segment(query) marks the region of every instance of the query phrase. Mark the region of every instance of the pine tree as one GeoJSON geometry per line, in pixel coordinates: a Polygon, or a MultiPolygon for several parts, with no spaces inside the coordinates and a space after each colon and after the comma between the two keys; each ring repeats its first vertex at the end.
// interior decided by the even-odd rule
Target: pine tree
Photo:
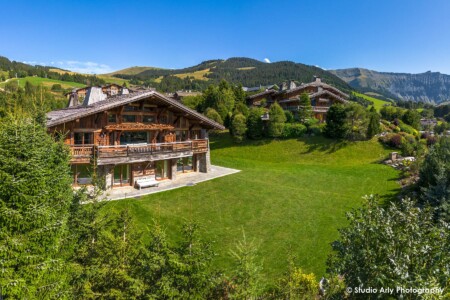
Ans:
{"type": "Polygon", "coordinates": [[[247,119],[247,136],[251,139],[258,139],[262,138],[263,134],[263,123],[261,117],[263,113],[263,109],[254,107],[253,106],[250,110],[249,115],[247,119]]]}
{"type": "Polygon", "coordinates": [[[380,124],[380,117],[378,113],[374,110],[371,110],[369,113],[369,122],[367,130],[367,138],[369,138],[370,139],[381,131],[380,124]]]}
{"type": "Polygon", "coordinates": [[[242,141],[245,137],[247,131],[246,120],[245,116],[241,114],[238,114],[233,117],[232,124],[232,131],[234,139],[238,142],[242,142],[242,141]]]}
{"type": "Polygon", "coordinates": [[[68,211],[72,198],[71,180],[69,165],[69,153],[62,143],[55,143],[44,127],[34,122],[29,117],[15,117],[3,121],[0,125],[0,266],[2,272],[0,279],[1,295],[6,298],[37,299],[66,298],[68,275],[67,267],[60,255],[66,234],[68,211]]]}
{"type": "Polygon", "coordinates": [[[346,122],[346,111],[344,106],[340,104],[333,104],[329,109],[327,113],[327,118],[326,125],[324,133],[331,138],[344,138],[348,132],[348,128],[346,122]]]}
{"type": "Polygon", "coordinates": [[[275,102],[275,103],[271,105],[269,112],[268,137],[280,137],[282,134],[284,126],[284,124],[286,121],[286,117],[283,110],[277,102],[275,102]]]}
{"type": "Polygon", "coordinates": [[[312,108],[310,99],[309,95],[305,92],[306,93],[302,93],[300,97],[300,101],[299,105],[300,107],[298,112],[299,120],[302,122],[304,122],[312,117],[312,108]]]}

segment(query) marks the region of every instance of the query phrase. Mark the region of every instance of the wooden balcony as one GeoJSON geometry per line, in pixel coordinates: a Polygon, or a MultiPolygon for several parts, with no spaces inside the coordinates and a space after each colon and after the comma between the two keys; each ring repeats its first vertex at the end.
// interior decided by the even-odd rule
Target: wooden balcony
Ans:
{"type": "MultiPolygon", "coordinates": [[[[325,106],[312,106],[311,109],[312,112],[317,113],[326,113],[329,109],[329,107],[325,106]]],[[[288,106],[284,109],[289,111],[298,112],[301,108],[302,110],[302,106],[288,106]]]]}
{"type": "Polygon", "coordinates": [[[201,140],[196,140],[168,143],[144,144],[135,144],[108,146],[86,145],[71,145],[71,163],[89,163],[92,159],[96,159],[99,165],[103,164],[145,161],[190,156],[199,153],[204,153],[208,151],[208,139],[199,139],[201,140]]]}
{"type": "Polygon", "coordinates": [[[312,111],[316,113],[324,113],[328,112],[329,108],[330,107],[325,106],[321,107],[322,106],[312,106],[312,111]]]}

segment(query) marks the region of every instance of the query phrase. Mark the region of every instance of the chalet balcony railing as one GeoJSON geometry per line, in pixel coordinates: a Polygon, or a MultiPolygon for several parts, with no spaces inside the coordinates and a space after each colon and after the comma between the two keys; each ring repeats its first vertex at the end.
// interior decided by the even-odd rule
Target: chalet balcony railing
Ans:
{"type": "Polygon", "coordinates": [[[199,140],[195,140],[179,142],[167,143],[143,144],[113,145],[115,146],[79,145],[71,145],[71,149],[72,161],[87,161],[95,155],[98,158],[107,158],[124,157],[146,155],[152,155],[174,153],[184,152],[203,153],[208,151],[208,139],[201,139],[199,140]]]}
{"type": "MultiPolygon", "coordinates": [[[[323,106],[324,107],[318,106],[312,106],[311,109],[312,112],[327,112],[329,109],[329,107],[323,106]]],[[[289,111],[293,111],[296,112],[303,108],[301,107],[303,106],[287,106],[285,109],[289,111]]]]}

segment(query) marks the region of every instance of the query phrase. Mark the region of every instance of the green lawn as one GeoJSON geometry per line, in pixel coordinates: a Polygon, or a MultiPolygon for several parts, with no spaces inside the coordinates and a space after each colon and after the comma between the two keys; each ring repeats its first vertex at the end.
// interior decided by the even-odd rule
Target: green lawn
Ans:
{"type": "Polygon", "coordinates": [[[361,97],[365,99],[373,102],[374,104],[375,109],[379,112],[382,107],[387,104],[391,106],[391,102],[387,101],[386,101],[372,97],[371,96],[356,92],[353,92],[356,96],[361,97]]]}
{"type": "Polygon", "coordinates": [[[264,263],[264,273],[268,279],[281,275],[286,270],[288,251],[292,252],[297,258],[297,262],[304,270],[315,273],[319,279],[325,270],[325,262],[331,248],[329,244],[338,237],[337,228],[346,225],[345,212],[361,204],[363,195],[372,193],[383,195],[383,199],[391,198],[399,187],[396,182],[398,174],[394,169],[377,163],[389,153],[376,140],[350,143],[337,142],[320,137],[284,140],[247,142],[237,146],[233,144],[227,134],[211,138],[211,155],[213,164],[240,169],[242,172],[184,188],[134,199],[109,202],[104,209],[118,210],[128,207],[136,217],[140,228],[144,230],[156,219],[166,226],[171,239],[177,240],[176,232],[185,220],[194,219],[202,224],[204,237],[213,241],[218,255],[214,262],[217,268],[226,270],[232,267],[229,252],[237,240],[241,239],[243,229],[248,238],[255,239],[259,245],[259,254],[264,263]]]}
{"type": "MultiPolygon", "coordinates": [[[[62,88],[67,88],[82,87],[86,86],[84,84],[73,82],[69,82],[39,77],[29,76],[30,77],[26,77],[17,79],[11,79],[11,81],[15,81],[19,80],[19,84],[22,88],[25,86],[25,82],[28,81],[32,84],[35,85],[41,85],[51,88],[53,84],[61,84],[62,88]]],[[[3,82],[4,83],[0,83],[0,87],[4,87],[5,83],[3,82]]]]}

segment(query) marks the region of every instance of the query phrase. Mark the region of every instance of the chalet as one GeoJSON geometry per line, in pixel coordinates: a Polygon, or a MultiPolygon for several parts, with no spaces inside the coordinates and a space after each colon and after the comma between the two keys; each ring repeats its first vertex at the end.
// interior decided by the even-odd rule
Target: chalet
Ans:
{"type": "Polygon", "coordinates": [[[301,108],[300,103],[300,94],[307,93],[311,101],[312,109],[315,118],[321,121],[326,120],[326,114],[330,106],[335,103],[346,103],[349,96],[338,89],[321,81],[320,77],[316,77],[312,83],[302,84],[298,86],[292,81],[287,82],[280,85],[280,90],[267,89],[264,91],[248,97],[246,102],[250,106],[261,106],[264,99],[266,107],[276,102],[285,110],[295,113],[301,108]]]}
{"type": "Polygon", "coordinates": [[[149,180],[153,181],[170,180],[189,172],[202,172],[207,173],[210,169],[208,129],[224,129],[223,126],[188,108],[177,101],[152,90],[145,90],[133,92],[121,87],[113,95],[112,89],[104,89],[100,87],[91,87],[86,90],[85,97],[82,103],[70,101],[67,108],[53,111],[47,114],[47,127],[49,132],[57,136],[63,136],[65,142],[71,149],[71,164],[74,185],[91,184],[93,173],[104,182],[106,189],[124,186],[134,186],[138,180],[149,180]]]}

